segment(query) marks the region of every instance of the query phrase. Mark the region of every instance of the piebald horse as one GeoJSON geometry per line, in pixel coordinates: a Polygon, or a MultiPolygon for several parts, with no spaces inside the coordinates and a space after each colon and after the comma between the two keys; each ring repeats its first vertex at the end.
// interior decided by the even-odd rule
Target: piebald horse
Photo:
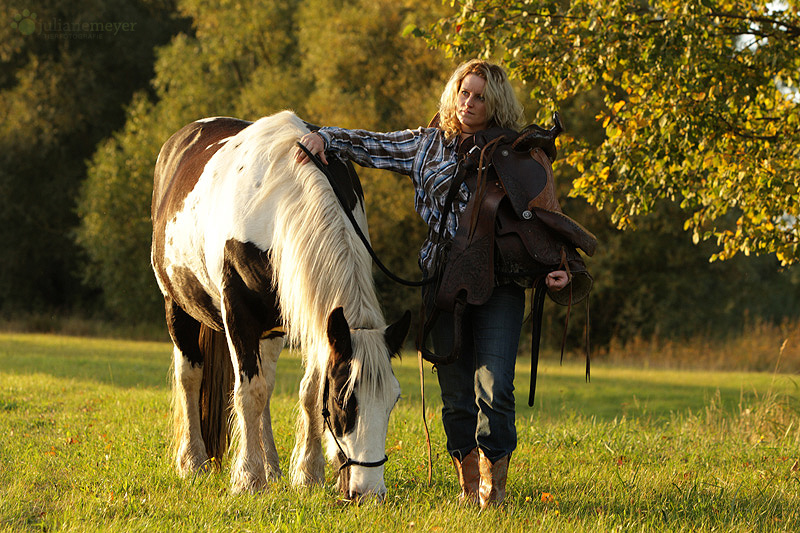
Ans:
{"type": "MultiPolygon", "coordinates": [[[[291,463],[291,481],[298,486],[324,483],[323,432],[327,437],[328,457],[339,470],[338,487],[347,497],[384,496],[385,442],[390,414],[401,392],[389,359],[398,352],[409,328],[409,313],[394,325],[386,325],[373,284],[370,258],[323,173],[312,164],[300,165],[294,161],[297,140],[310,130],[307,124],[288,111],[252,123],[230,118],[209,118],[190,123],[172,136],[162,147],[154,170],[152,264],[165,303],[167,327],[173,341],[175,458],[179,474],[186,476],[218,464],[228,445],[227,426],[229,419],[237,448],[231,471],[232,492],[259,491],[281,475],[270,415],[270,398],[275,385],[277,360],[286,340],[302,347],[305,372],[300,385],[300,411],[291,463]]],[[[361,186],[350,165],[332,159],[330,169],[364,233],[367,229],[361,186]]]]}

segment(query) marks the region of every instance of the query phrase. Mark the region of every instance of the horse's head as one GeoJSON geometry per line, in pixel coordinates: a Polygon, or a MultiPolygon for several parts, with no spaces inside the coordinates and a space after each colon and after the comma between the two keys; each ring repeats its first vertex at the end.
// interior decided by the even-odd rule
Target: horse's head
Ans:
{"type": "Polygon", "coordinates": [[[351,330],[344,316],[342,308],[336,308],[329,317],[327,330],[331,353],[324,378],[323,409],[328,437],[328,455],[339,470],[338,487],[349,499],[360,499],[371,494],[382,500],[386,493],[383,475],[386,458],[385,448],[389,417],[392,410],[400,396],[400,385],[392,371],[390,359],[399,352],[410,325],[410,313],[406,313],[398,322],[380,330],[360,329],[351,330]]]}

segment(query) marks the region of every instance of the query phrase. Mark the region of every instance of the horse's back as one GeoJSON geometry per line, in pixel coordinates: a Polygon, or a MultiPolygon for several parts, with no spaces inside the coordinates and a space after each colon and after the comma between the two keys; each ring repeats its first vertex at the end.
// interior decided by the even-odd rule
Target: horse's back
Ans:
{"type": "Polygon", "coordinates": [[[206,165],[213,155],[224,145],[226,140],[238,134],[252,123],[247,121],[226,117],[216,117],[195,121],[185,126],[169,138],[160,151],[155,167],[154,178],[154,186],[151,214],[155,230],[159,223],[168,220],[179,208],[184,199],[196,184],[206,165]]]}

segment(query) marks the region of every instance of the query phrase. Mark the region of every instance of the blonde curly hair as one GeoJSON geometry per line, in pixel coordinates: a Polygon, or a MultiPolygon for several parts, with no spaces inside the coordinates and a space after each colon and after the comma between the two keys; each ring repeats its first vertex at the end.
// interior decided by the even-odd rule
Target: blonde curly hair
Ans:
{"type": "Polygon", "coordinates": [[[457,116],[458,96],[462,81],[470,74],[474,74],[486,80],[484,96],[489,125],[513,129],[519,129],[523,122],[523,107],[517,97],[503,68],[499,66],[480,59],[473,59],[459,65],[452,74],[445,87],[440,99],[438,117],[438,127],[444,131],[447,138],[451,138],[461,133],[461,124],[457,116]]]}

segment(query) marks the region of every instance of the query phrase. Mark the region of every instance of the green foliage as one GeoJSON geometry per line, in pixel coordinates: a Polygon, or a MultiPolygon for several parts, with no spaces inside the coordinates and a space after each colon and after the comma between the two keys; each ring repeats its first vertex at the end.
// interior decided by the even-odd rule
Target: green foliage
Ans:
{"type": "Polygon", "coordinates": [[[83,256],[73,241],[78,219],[75,212],[76,195],[86,171],[85,159],[91,156],[97,143],[121,124],[124,118],[122,106],[136,89],[145,85],[152,74],[152,46],[164,41],[180,22],[173,18],[169,2],[135,1],[65,1],[41,0],[26,3],[22,12],[20,3],[0,2],[3,20],[0,26],[0,107],[4,115],[0,127],[0,262],[0,309],[4,312],[58,308],[74,309],[93,295],[80,285],[80,267],[83,256]],[[83,30],[83,24],[127,23],[127,31],[83,30]]]}
{"type": "MultiPolygon", "coordinates": [[[[426,482],[425,438],[422,429],[418,375],[414,356],[393,363],[404,393],[389,422],[385,479],[389,492],[385,504],[346,505],[338,501],[329,467],[325,486],[300,491],[289,485],[288,460],[293,445],[297,395],[302,369],[300,359],[284,352],[278,364],[280,374],[272,404],[273,425],[284,477],[261,494],[232,496],[229,490],[229,457],[224,458],[226,470],[179,479],[169,457],[170,409],[166,369],[171,360],[171,346],[165,343],[141,343],[46,336],[1,335],[0,344],[0,526],[4,530],[128,530],[389,531],[777,531],[797,531],[800,521],[797,394],[788,377],[763,374],[649,371],[620,368],[598,369],[592,384],[585,384],[579,367],[543,363],[537,407],[530,409],[519,398],[518,445],[511,462],[506,506],[481,512],[458,504],[456,477],[444,448],[435,379],[426,379],[427,415],[434,451],[432,484],[426,482]]],[[[526,384],[528,369],[520,365],[517,378],[526,384]]]]}
{"type": "Polygon", "coordinates": [[[427,36],[453,56],[501,54],[512,76],[525,81],[534,99],[544,102],[543,114],[559,107],[568,99],[593,91],[601,97],[605,107],[596,115],[606,134],[598,147],[578,140],[567,150],[568,160],[581,174],[574,182],[574,192],[599,208],[612,207],[614,223],[623,228],[633,225],[639,215],[650,213],[659,198],[679,202],[695,242],[711,238],[719,246],[712,259],[727,259],[738,253],[774,253],[784,265],[800,261],[800,193],[796,184],[800,163],[800,110],[798,92],[800,64],[800,24],[797,2],[746,2],[738,0],[612,0],[544,1],[458,0],[459,14],[442,20],[427,36]]]}

